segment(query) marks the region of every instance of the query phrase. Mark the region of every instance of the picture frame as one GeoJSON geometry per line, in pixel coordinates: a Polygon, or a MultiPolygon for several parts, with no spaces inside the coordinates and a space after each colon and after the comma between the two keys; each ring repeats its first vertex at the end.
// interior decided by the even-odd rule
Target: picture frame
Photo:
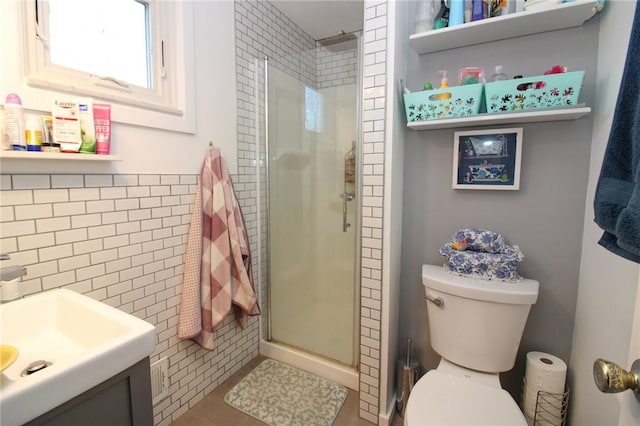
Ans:
{"type": "Polygon", "coordinates": [[[460,131],[454,132],[454,145],[452,185],[453,189],[504,190],[518,190],[520,183],[520,174],[523,137],[523,128],[503,128],[499,129],[460,131]]]}

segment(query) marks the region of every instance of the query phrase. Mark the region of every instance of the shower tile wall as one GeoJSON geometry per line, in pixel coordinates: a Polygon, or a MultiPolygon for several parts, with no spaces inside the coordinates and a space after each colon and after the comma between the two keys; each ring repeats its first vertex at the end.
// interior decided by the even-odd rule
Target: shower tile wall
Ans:
{"type": "Polygon", "coordinates": [[[357,54],[356,41],[352,41],[353,49],[340,52],[333,52],[324,47],[318,47],[316,58],[317,67],[316,74],[316,84],[318,89],[320,89],[357,83],[358,59],[357,54]]]}
{"type": "MultiPolygon", "coordinates": [[[[206,351],[189,341],[180,341],[176,336],[185,247],[196,180],[196,175],[15,175],[1,175],[0,208],[0,251],[11,253],[12,259],[2,263],[27,265],[27,280],[22,283],[23,291],[30,294],[59,287],[70,288],[148,321],[156,327],[156,348],[151,357],[152,362],[162,357],[169,357],[170,396],[154,408],[154,424],[167,425],[189,409],[239,368],[257,355],[259,339],[258,318],[252,317],[246,329],[241,330],[231,315],[214,335],[219,345],[214,351],[206,351]]],[[[243,183],[243,176],[233,176],[244,214],[255,224],[255,214],[251,213],[251,184],[243,183]]]]}
{"type": "Polygon", "coordinates": [[[364,15],[364,41],[363,86],[364,90],[363,113],[363,151],[362,162],[363,174],[361,288],[360,387],[360,416],[377,424],[379,410],[379,392],[381,337],[382,243],[384,192],[385,104],[386,70],[386,31],[387,9],[386,0],[374,1],[366,0],[364,15]]]}

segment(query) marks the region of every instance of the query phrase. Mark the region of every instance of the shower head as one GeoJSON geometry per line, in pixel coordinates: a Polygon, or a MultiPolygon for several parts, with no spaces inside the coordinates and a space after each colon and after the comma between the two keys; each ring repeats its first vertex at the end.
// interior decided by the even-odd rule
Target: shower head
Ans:
{"type": "Polygon", "coordinates": [[[342,50],[336,45],[342,45],[340,44],[358,39],[354,33],[345,33],[344,30],[340,32],[342,33],[332,36],[331,36],[317,40],[320,45],[326,47],[331,50],[342,50]]]}

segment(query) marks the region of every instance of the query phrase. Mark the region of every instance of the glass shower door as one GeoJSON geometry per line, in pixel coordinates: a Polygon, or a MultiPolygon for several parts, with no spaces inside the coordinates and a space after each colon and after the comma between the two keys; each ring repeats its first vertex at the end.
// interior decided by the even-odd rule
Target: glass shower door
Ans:
{"type": "Polygon", "coordinates": [[[271,66],[268,72],[268,169],[270,330],[271,340],[350,365],[354,365],[356,315],[355,306],[356,244],[357,216],[355,171],[356,149],[356,84],[318,89],[310,86],[271,66]]]}

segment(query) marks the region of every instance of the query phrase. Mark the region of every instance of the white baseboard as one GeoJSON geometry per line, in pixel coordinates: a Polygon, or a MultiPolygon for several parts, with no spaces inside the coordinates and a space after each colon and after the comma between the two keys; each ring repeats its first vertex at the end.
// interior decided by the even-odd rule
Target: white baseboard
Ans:
{"type": "Polygon", "coordinates": [[[396,406],[396,396],[395,391],[392,397],[390,404],[387,408],[386,413],[380,412],[378,419],[378,426],[391,426],[395,416],[397,415],[396,406]]]}

